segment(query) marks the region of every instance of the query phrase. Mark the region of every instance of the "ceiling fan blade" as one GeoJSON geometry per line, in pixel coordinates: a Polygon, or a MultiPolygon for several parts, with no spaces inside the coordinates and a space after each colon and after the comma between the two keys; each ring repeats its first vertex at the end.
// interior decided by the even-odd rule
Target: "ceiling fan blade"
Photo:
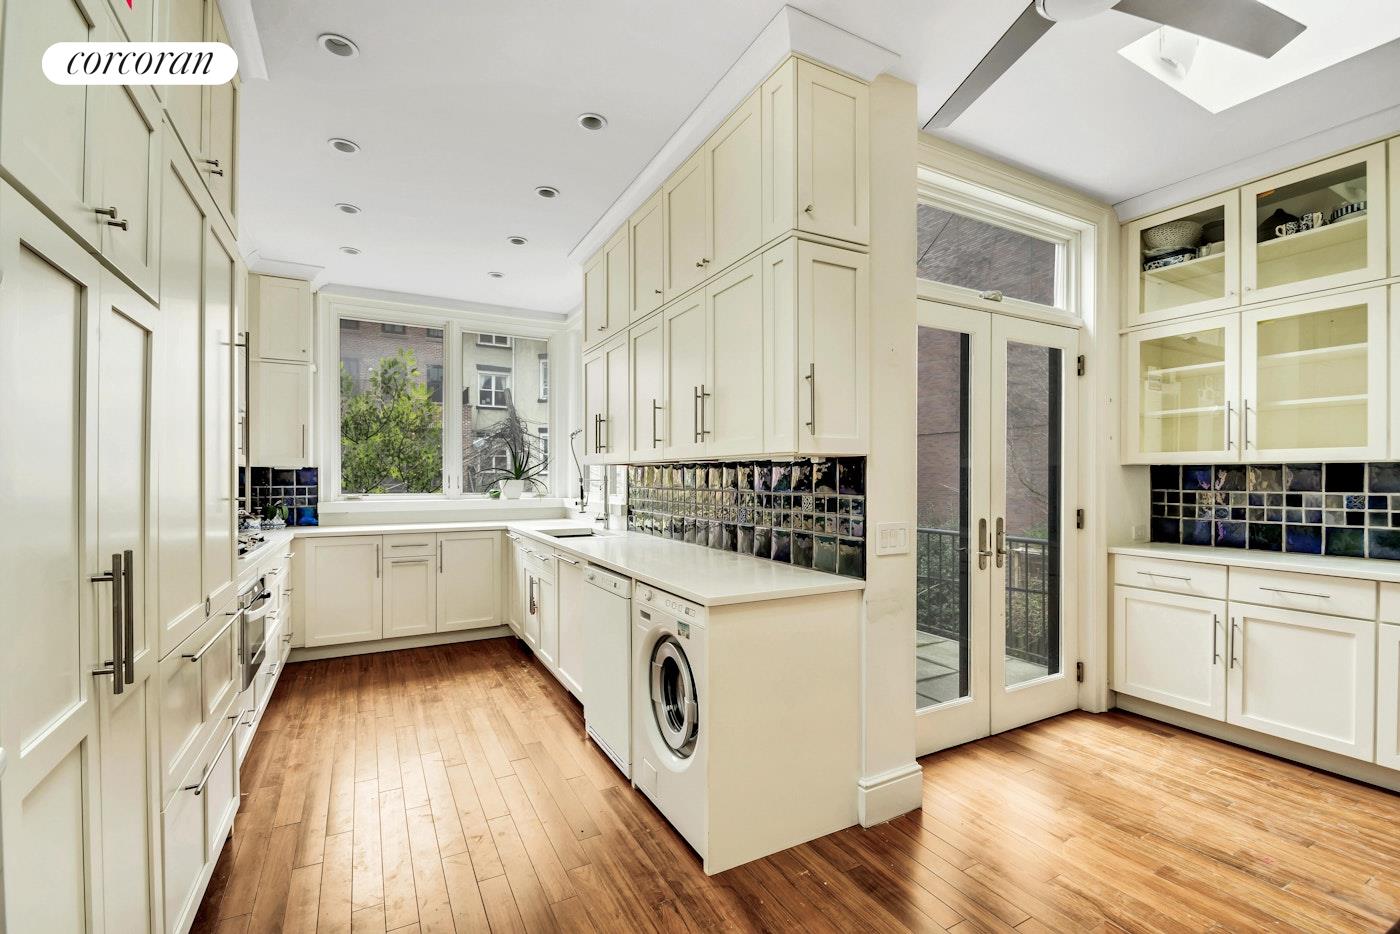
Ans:
{"type": "Polygon", "coordinates": [[[1266,58],[1271,57],[1305,30],[1305,25],[1255,0],[1120,0],[1112,9],[1163,25],[1173,27],[1266,58]]]}
{"type": "Polygon", "coordinates": [[[955,120],[1027,51],[1054,24],[1037,13],[1035,2],[1031,2],[946,101],[924,126],[925,130],[947,127],[955,120]]]}

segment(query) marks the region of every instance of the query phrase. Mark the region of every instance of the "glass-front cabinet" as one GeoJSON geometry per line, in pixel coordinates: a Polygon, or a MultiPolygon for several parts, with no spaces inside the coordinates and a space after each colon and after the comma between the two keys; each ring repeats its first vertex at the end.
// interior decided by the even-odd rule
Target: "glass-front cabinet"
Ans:
{"type": "Polygon", "coordinates": [[[1132,222],[1126,227],[1125,258],[1128,326],[1226,309],[1239,305],[1239,190],[1231,191],[1132,222]]]}
{"type": "Polygon", "coordinates": [[[1385,278],[1387,269],[1386,144],[1379,143],[1247,185],[1241,190],[1243,291],[1246,305],[1385,278]]]}
{"type": "Polygon", "coordinates": [[[1158,464],[1238,460],[1240,455],[1237,417],[1240,407],[1239,389],[1240,335],[1239,314],[1230,314],[1140,330],[1125,335],[1124,358],[1125,388],[1124,462],[1158,464]]]}
{"type": "Polygon", "coordinates": [[[1243,452],[1245,460],[1287,460],[1309,455],[1338,459],[1384,459],[1387,455],[1388,401],[1386,288],[1375,288],[1242,312],[1242,394],[1244,399],[1243,452]]]}

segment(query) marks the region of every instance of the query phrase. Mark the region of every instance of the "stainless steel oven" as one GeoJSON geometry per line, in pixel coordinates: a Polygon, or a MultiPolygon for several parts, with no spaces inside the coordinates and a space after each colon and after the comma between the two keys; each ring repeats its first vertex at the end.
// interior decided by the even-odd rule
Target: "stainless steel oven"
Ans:
{"type": "Polygon", "coordinates": [[[265,657],[266,621],[271,607],[272,595],[266,584],[266,579],[260,576],[239,594],[238,600],[240,661],[242,667],[241,690],[246,690],[251,684],[265,657]]]}

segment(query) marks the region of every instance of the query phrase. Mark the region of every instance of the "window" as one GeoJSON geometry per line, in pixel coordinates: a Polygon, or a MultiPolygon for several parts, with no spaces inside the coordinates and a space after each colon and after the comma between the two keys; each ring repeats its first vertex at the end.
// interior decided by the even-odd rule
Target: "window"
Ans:
{"type": "Polygon", "coordinates": [[[1058,243],[1018,230],[922,202],[917,209],[917,278],[981,292],[996,291],[1009,298],[1051,307],[1057,306],[1061,247],[1058,243]]]}
{"type": "Polygon", "coordinates": [[[548,401],[549,395],[549,360],[547,354],[538,354],[539,374],[539,386],[538,401],[543,402],[548,401]]]}
{"type": "Polygon", "coordinates": [[[442,341],[444,333],[443,329],[439,328],[426,328],[426,334],[429,339],[442,341]]]}
{"type": "Polygon", "coordinates": [[[340,384],[340,491],[346,494],[416,494],[441,493],[444,487],[443,459],[444,427],[441,387],[443,366],[442,345],[429,339],[426,328],[376,322],[380,328],[347,328],[342,318],[339,332],[340,384]],[[431,384],[434,372],[437,379],[436,397],[431,384]]]}
{"type": "Polygon", "coordinates": [[[352,318],[342,318],[340,321],[340,330],[357,330],[360,326],[360,321],[352,318]]]}
{"type": "Polygon", "coordinates": [[[439,364],[429,364],[427,368],[427,380],[430,396],[434,402],[441,404],[443,400],[443,367],[439,364]]]}
{"type": "Polygon", "coordinates": [[[476,341],[479,346],[488,347],[496,347],[507,348],[511,347],[512,337],[505,335],[480,333],[476,335],[476,341]]]}
{"type": "Polygon", "coordinates": [[[478,375],[478,407],[487,408],[506,408],[510,401],[510,374],[483,370],[478,375]]]}
{"type": "Polygon", "coordinates": [[[538,441],[541,453],[547,458],[549,451],[549,430],[547,426],[541,426],[537,428],[538,441]]]}

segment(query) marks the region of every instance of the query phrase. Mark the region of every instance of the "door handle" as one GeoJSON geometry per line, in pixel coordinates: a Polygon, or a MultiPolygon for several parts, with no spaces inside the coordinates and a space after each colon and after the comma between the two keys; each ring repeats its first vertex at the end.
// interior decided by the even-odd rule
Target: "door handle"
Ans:
{"type": "Polygon", "coordinates": [[[808,382],[809,398],[809,419],[805,424],[812,436],[816,436],[815,425],[815,404],[816,400],[815,381],[815,364],[810,362],[808,372],[804,378],[808,382]]]}
{"type": "Polygon", "coordinates": [[[126,683],[123,675],[124,657],[122,642],[125,631],[122,618],[125,602],[123,598],[123,587],[125,580],[123,569],[123,555],[115,552],[111,557],[111,571],[106,573],[90,576],[90,583],[110,582],[112,587],[111,620],[112,660],[103,666],[92,670],[93,676],[109,674],[113,676],[113,695],[120,695],[124,692],[126,683]]]}
{"type": "Polygon", "coordinates": [[[1221,626],[1220,618],[1218,614],[1213,614],[1212,645],[1213,665],[1217,664],[1221,659],[1218,648],[1218,637],[1221,626]]]}
{"type": "Polygon", "coordinates": [[[214,645],[218,643],[238,619],[244,615],[243,609],[228,615],[232,617],[219,630],[214,636],[199,649],[193,653],[184,653],[181,657],[193,663],[197,663],[214,645]]]}
{"type": "Polygon", "coordinates": [[[376,543],[376,558],[375,562],[376,580],[381,576],[381,545],[376,543]]]}
{"type": "Polygon", "coordinates": [[[652,408],[652,434],[653,450],[660,446],[661,440],[658,433],[657,424],[657,417],[662,407],[657,400],[653,399],[652,408]]]}
{"type": "Polygon", "coordinates": [[[1233,450],[1234,443],[1232,426],[1233,418],[1233,402],[1227,400],[1225,426],[1227,450],[1233,450]]]}
{"type": "Polygon", "coordinates": [[[1231,622],[1229,642],[1229,668],[1243,667],[1237,663],[1241,660],[1237,652],[1238,646],[1238,636],[1237,634],[1239,629],[1236,618],[1232,617],[1231,622]]]}
{"type": "Polygon", "coordinates": [[[123,641],[125,665],[124,681],[126,685],[133,685],[134,679],[134,555],[132,550],[125,550],[123,556],[123,600],[124,634],[123,641]]]}
{"type": "Polygon", "coordinates": [[[220,160],[216,159],[206,159],[200,160],[210,167],[207,171],[212,175],[223,176],[225,173],[221,167],[220,160]]]}
{"type": "Polygon", "coordinates": [[[987,529],[987,520],[985,517],[979,520],[978,570],[985,570],[987,567],[988,558],[994,553],[988,548],[987,529]]]}
{"type": "Polygon", "coordinates": [[[600,438],[598,447],[599,453],[605,453],[609,451],[610,447],[604,432],[610,420],[600,414],[598,417],[598,430],[600,438]]]}
{"type": "Polygon", "coordinates": [[[702,443],[709,433],[706,427],[706,400],[712,396],[707,392],[705,384],[701,384],[699,392],[699,435],[702,443]]]}
{"type": "Polygon", "coordinates": [[[700,427],[700,417],[699,413],[700,403],[700,386],[693,387],[693,442],[698,444],[701,440],[700,427]]]}
{"type": "Polygon", "coordinates": [[[129,223],[127,219],[118,220],[118,209],[114,206],[104,208],[98,208],[94,209],[94,213],[108,218],[103,223],[109,226],[115,227],[125,231],[129,229],[129,223]]]}
{"type": "Polygon", "coordinates": [[[437,547],[438,553],[438,570],[439,574],[443,573],[443,545],[440,540],[437,547]]]}
{"type": "Polygon", "coordinates": [[[1003,569],[1006,555],[1005,542],[1004,518],[999,516],[996,520],[995,543],[996,567],[1003,569]]]}
{"type": "Polygon", "coordinates": [[[1242,451],[1248,451],[1250,445],[1249,438],[1249,421],[1250,409],[1249,400],[1245,399],[1242,410],[1242,451]]]}

